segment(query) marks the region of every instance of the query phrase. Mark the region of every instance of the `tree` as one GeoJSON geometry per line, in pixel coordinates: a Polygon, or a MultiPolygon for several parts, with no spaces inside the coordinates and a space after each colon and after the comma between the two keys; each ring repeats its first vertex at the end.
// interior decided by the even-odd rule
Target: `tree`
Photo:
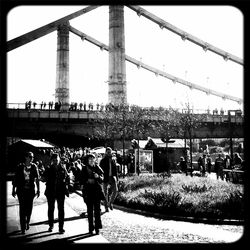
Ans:
{"type": "Polygon", "coordinates": [[[100,111],[96,113],[97,115],[95,120],[95,126],[93,130],[93,137],[95,137],[99,139],[104,139],[105,141],[105,148],[107,145],[107,140],[114,140],[115,134],[116,123],[115,125],[114,121],[116,121],[116,112],[115,114],[113,105],[109,104],[107,106],[106,104],[106,109],[102,111],[100,111]]]}
{"type": "Polygon", "coordinates": [[[97,124],[94,129],[94,136],[104,139],[109,139],[113,140],[115,139],[122,140],[123,144],[123,160],[125,157],[124,153],[125,149],[124,145],[125,139],[131,139],[136,138],[139,146],[139,139],[143,137],[148,133],[150,126],[150,119],[148,110],[138,106],[134,105],[130,106],[124,103],[115,106],[111,104],[108,104],[106,110],[99,112],[96,120],[97,124]]]}
{"type": "Polygon", "coordinates": [[[166,157],[167,171],[169,174],[169,170],[168,153],[168,143],[171,142],[171,139],[174,138],[178,130],[176,129],[178,126],[178,112],[171,107],[167,108],[169,109],[164,109],[163,107],[159,107],[159,108],[155,110],[155,115],[154,124],[159,132],[162,141],[166,143],[166,157]]]}
{"type": "Polygon", "coordinates": [[[185,104],[186,108],[184,113],[179,113],[178,123],[179,129],[179,133],[182,134],[185,140],[188,138],[190,142],[190,162],[191,174],[193,169],[192,162],[192,148],[193,130],[196,128],[200,127],[205,119],[206,117],[206,115],[202,114],[194,114],[192,108],[191,110],[190,105],[191,104],[187,103],[185,104]]]}

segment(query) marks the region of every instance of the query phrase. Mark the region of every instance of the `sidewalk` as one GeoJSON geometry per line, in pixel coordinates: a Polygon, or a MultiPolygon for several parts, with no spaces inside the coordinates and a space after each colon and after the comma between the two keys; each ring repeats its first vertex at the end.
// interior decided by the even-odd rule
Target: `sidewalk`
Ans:
{"type": "MultiPolygon", "coordinates": [[[[57,214],[58,216],[57,203],[55,206],[55,221],[54,228],[53,232],[48,232],[47,203],[46,198],[44,195],[44,185],[45,184],[41,183],[41,196],[34,199],[34,205],[30,223],[30,229],[23,235],[20,230],[19,215],[19,208],[18,199],[11,196],[11,183],[8,181],[7,188],[7,236],[11,243],[44,243],[49,244],[54,243],[58,244],[65,243],[109,243],[101,234],[101,229],[99,235],[90,235],[88,232],[88,223],[87,218],[82,218],[71,208],[70,204],[72,201],[71,199],[66,197],[65,204],[65,221],[64,225],[65,233],[60,235],[58,231],[58,227],[57,214]]],[[[84,202],[83,204],[83,210],[85,209],[84,202]]]]}

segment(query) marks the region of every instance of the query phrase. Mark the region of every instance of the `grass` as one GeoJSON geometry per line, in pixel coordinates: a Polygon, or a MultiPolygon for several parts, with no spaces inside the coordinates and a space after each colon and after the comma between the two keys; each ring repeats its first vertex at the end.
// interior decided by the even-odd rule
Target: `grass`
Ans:
{"type": "Polygon", "coordinates": [[[243,219],[243,185],[235,184],[223,181],[214,180],[210,178],[202,177],[193,177],[180,174],[172,174],[171,178],[165,175],[153,174],[151,175],[131,176],[120,179],[119,186],[119,193],[116,199],[116,204],[118,204],[137,209],[140,209],[152,212],[156,212],[168,215],[197,217],[220,219],[243,219]]]}

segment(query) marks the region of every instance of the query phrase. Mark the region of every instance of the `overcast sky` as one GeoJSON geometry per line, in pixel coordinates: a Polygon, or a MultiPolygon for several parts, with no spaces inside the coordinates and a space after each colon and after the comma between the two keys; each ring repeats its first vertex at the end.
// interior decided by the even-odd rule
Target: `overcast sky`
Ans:
{"type": "MultiPolygon", "coordinates": [[[[161,30],[159,26],[142,16],[138,17],[136,13],[125,6],[125,36],[126,54],[152,66],[189,81],[236,97],[243,98],[243,66],[230,61],[226,61],[220,56],[208,51],[204,52],[202,48],[188,41],[183,41],[180,37],[165,29],[161,30]]],[[[54,100],[56,77],[56,61],[57,31],[45,36],[12,51],[8,52],[7,91],[8,103],[23,103],[29,100],[38,102],[54,100]]],[[[199,38],[243,59],[243,15],[237,8],[229,6],[142,6],[142,7],[168,22],[199,38]]],[[[182,85],[161,77],[142,69],[138,70],[135,65],[126,62],[127,98],[129,103],[145,106],[169,106],[180,107],[184,103],[189,101],[196,109],[216,108],[233,109],[242,107],[237,102],[225,101],[218,97],[208,96],[204,93],[196,90],[192,90],[182,85]]],[[[108,98],[108,53],[70,33],[70,71],[70,102],[83,102],[106,103],[108,98]]],[[[8,13],[7,25],[7,39],[10,40],[23,34],[85,7],[87,6],[24,6],[15,8],[8,13]]],[[[108,6],[103,6],[70,21],[72,26],[108,45],[109,35],[109,13],[108,6]]]]}

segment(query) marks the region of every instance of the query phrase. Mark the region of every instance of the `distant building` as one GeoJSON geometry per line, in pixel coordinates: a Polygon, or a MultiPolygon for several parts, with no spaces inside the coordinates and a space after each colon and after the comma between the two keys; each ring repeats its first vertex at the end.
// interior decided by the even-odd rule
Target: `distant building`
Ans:
{"type": "Polygon", "coordinates": [[[161,140],[161,138],[148,138],[148,140],[139,140],[139,147],[142,149],[149,149],[153,150],[153,152],[154,172],[162,172],[167,171],[167,167],[169,166],[170,170],[176,169],[181,156],[185,157],[187,153],[186,150],[189,150],[189,146],[187,144],[185,150],[185,143],[183,139],[171,139],[171,142],[168,143],[166,148],[166,143],[161,140]]]}

